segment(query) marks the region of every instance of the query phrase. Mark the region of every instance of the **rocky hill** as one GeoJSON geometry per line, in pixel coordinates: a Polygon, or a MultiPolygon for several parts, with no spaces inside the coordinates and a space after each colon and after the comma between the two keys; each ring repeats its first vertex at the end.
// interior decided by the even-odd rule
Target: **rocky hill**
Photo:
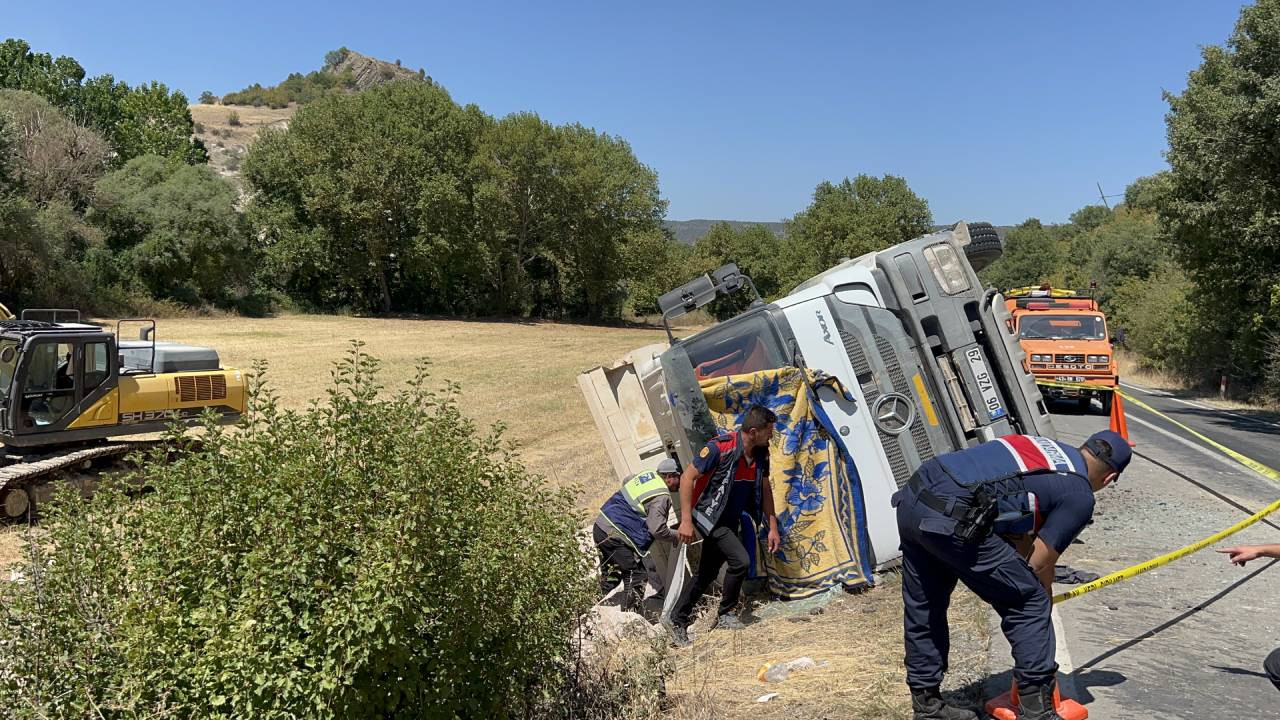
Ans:
{"type": "Polygon", "coordinates": [[[238,177],[240,161],[259,131],[267,127],[286,127],[298,106],[332,93],[352,93],[399,81],[430,81],[423,69],[413,70],[401,66],[398,62],[387,62],[344,48],[326,54],[324,68],[307,74],[294,73],[275,86],[265,87],[257,83],[225,96],[218,103],[203,103],[190,106],[197,136],[207,148],[211,165],[222,175],[234,179],[238,177]]]}

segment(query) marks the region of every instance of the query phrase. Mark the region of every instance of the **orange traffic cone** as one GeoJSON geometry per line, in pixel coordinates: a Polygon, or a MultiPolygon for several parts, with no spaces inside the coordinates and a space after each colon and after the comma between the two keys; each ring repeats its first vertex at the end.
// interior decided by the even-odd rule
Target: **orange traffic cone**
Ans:
{"type": "MultiPolygon", "coordinates": [[[[997,720],[1017,720],[1019,704],[1017,682],[1014,680],[1010,691],[988,701],[985,706],[986,713],[997,720]]],[[[1058,688],[1055,685],[1053,700],[1056,712],[1064,720],[1085,720],[1089,717],[1088,710],[1077,702],[1071,699],[1062,699],[1058,688]]]]}
{"type": "Polygon", "coordinates": [[[1113,399],[1111,407],[1110,420],[1110,429],[1119,434],[1129,443],[1131,447],[1136,445],[1129,438],[1126,419],[1123,406],[1122,395],[1117,388],[1113,393],[1113,399]]]}

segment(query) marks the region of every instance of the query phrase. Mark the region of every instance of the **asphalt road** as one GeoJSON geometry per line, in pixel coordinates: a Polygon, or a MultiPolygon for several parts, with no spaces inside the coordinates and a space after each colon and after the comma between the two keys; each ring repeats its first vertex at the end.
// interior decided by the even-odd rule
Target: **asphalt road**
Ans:
{"type": "MultiPolygon", "coordinates": [[[[1261,660],[1280,643],[1280,570],[1273,561],[1256,561],[1241,569],[1210,548],[1145,574],[1058,605],[1066,645],[1058,660],[1069,675],[1063,685],[1090,710],[1090,718],[1280,718],[1280,694],[1261,673],[1261,660]]],[[[1064,555],[1062,561],[1076,568],[1105,574],[1152,558],[1222,530],[1280,497],[1280,487],[1132,403],[1126,407],[1136,456],[1121,482],[1100,492],[1094,522],[1064,555]]],[[[1280,420],[1250,412],[1227,412],[1172,396],[1125,388],[1130,394],[1225,445],[1271,467],[1280,468],[1280,420]]],[[[1053,407],[1060,440],[1077,443],[1108,424],[1106,415],[1085,413],[1065,404],[1053,407]]],[[[1280,512],[1220,544],[1280,543],[1280,512]]]]}

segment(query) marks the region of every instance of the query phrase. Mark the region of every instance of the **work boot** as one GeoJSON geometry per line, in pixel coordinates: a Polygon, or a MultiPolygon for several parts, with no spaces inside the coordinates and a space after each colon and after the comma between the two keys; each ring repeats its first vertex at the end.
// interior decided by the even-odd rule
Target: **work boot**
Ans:
{"type": "Polygon", "coordinates": [[[977,720],[978,716],[974,712],[946,704],[941,697],[939,687],[934,687],[911,691],[912,696],[913,720],[977,720]]]}
{"type": "Polygon", "coordinates": [[[686,627],[676,625],[671,627],[672,640],[672,644],[677,647],[682,648],[689,647],[692,643],[686,627]]]}
{"type": "Polygon", "coordinates": [[[737,630],[742,630],[747,627],[740,619],[737,613],[730,612],[719,615],[716,620],[714,628],[718,629],[737,630]]]}
{"type": "Polygon", "coordinates": [[[1020,706],[1018,720],[1063,720],[1056,710],[1054,703],[1054,696],[1056,688],[1056,678],[1042,685],[1025,687],[1019,686],[1018,693],[1020,706]]]}

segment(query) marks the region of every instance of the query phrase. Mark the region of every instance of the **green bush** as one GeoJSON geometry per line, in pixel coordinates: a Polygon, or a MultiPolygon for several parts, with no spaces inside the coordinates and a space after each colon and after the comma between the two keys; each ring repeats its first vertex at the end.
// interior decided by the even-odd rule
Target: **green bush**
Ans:
{"type": "Polygon", "coordinates": [[[590,602],[587,562],[574,537],[578,524],[568,492],[551,490],[524,470],[497,429],[483,434],[465,418],[455,401],[457,387],[433,394],[422,370],[397,393],[384,394],[376,382],[377,364],[355,344],[348,360],[336,366],[328,400],[301,412],[280,410],[267,387],[255,379],[250,410],[235,433],[207,425],[202,452],[177,451],[168,463],[158,451],[114,487],[104,487],[88,504],[66,495],[47,505],[41,531],[26,538],[25,581],[0,588],[0,604],[7,609],[0,630],[0,702],[13,717],[226,718],[507,717],[528,715],[568,683],[571,627],[590,602]],[[118,488],[143,486],[155,490],[133,500],[118,488]]]}
{"type": "Polygon", "coordinates": [[[228,125],[237,127],[242,125],[242,122],[238,113],[234,110],[228,113],[227,119],[228,125]]]}
{"type": "Polygon", "coordinates": [[[1109,322],[1113,334],[1119,327],[1124,329],[1126,346],[1140,355],[1144,364],[1159,370],[1187,373],[1195,370],[1205,342],[1197,336],[1198,314],[1191,298],[1193,286],[1183,271],[1171,263],[1165,263],[1147,278],[1128,278],[1114,289],[1109,322]]]}

